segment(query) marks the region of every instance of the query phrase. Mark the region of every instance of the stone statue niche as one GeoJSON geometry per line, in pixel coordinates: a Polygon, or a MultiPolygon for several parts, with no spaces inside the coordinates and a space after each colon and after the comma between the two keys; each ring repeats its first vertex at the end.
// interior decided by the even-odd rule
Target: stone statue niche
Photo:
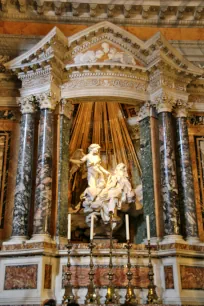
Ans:
{"type": "Polygon", "coordinates": [[[107,226],[109,222],[109,212],[113,211],[113,227],[114,233],[118,232],[121,228],[124,222],[124,216],[127,212],[131,216],[135,217],[142,212],[142,206],[141,199],[142,189],[139,185],[134,191],[132,187],[129,179],[126,165],[122,163],[117,164],[112,174],[101,165],[100,150],[100,146],[97,144],[91,144],[88,148],[88,154],[84,154],[82,149],[78,149],[72,156],[70,160],[72,166],[70,172],[70,180],[72,179],[73,175],[85,165],[87,173],[87,185],[84,191],[81,193],[79,202],[75,208],[75,209],[70,208],[69,212],[77,214],[72,217],[73,222],[72,229],[76,232],[84,231],[85,236],[89,237],[89,231],[92,213],[94,216],[94,231],[95,237],[101,238],[109,236],[109,226],[107,226]]]}

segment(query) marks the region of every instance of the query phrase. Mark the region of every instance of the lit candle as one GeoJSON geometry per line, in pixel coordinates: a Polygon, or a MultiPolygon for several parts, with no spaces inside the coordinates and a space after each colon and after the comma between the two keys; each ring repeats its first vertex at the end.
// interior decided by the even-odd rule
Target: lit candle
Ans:
{"type": "Polygon", "coordinates": [[[71,214],[68,214],[68,228],[67,239],[70,240],[71,240],[71,214]]]}
{"type": "Polygon", "coordinates": [[[94,226],[94,216],[92,213],[91,217],[91,221],[90,234],[90,240],[93,240],[94,226]]]}
{"type": "Polygon", "coordinates": [[[146,220],[147,234],[147,240],[150,241],[150,228],[149,215],[146,216],[146,220]]]}
{"type": "Polygon", "coordinates": [[[126,230],[126,239],[127,241],[130,240],[129,229],[129,216],[127,213],[125,216],[126,230]]]}

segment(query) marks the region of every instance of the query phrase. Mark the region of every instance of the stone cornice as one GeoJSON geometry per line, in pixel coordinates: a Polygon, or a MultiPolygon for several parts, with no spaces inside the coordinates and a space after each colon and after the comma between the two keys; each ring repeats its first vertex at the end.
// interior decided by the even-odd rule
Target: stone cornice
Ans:
{"type": "Polygon", "coordinates": [[[140,1],[126,0],[128,1],[117,0],[113,2],[110,0],[104,0],[102,6],[100,0],[89,1],[85,0],[79,0],[65,1],[61,0],[53,1],[40,0],[36,2],[32,2],[27,6],[27,1],[19,0],[13,3],[9,0],[0,0],[1,6],[0,16],[1,20],[17,20],[21,21],[25,20],[34,21],[41,21],[63,22],[87,24],[93,24],[103,20],[109,19],[110,21],[120,25],[152,25],[156,26],[158,25],[179,26],[186,27],[190,26],[199,27],[203,27],[204,23],[203,18],[203,6],[198,0],[184,1],[181,2],[176,0],[163,4],[159,1],[155,0],[150,1],[146,0],[140,1]]]}
{"type": "Polygon", "coordinates": [[[21,77],[19,78],[23,78],[23,75],[29,73],[34,73],[38,70],[43,69],[43,70],[49,67],[52,67],[53,62],[57,62],[58,69],[61,68],[61,71],[64,67],[64,59],[66,55],[67,47],[67,39],[64,35],[59,29],[55,27],[39,42],[30,50],[16,58],[5,64],[5,67],[13,71],[21,77]]]}

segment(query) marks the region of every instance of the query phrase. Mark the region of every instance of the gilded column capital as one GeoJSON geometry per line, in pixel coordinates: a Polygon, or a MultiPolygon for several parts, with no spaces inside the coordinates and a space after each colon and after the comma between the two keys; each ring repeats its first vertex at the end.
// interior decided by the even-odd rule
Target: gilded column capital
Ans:
{"type": "Polygon", "coordinates": [[[64,98],[60,100],[59,107],[59,111],[60,115],[63,115],[70,119],[72,118],[72,116],[74,109],[74,105],[73,105],[71,100],[69,99],[64,99],[64,98]]]}
{"type": "Polygon", "coordinates": [[[57,104],[57,101],[56,94],[51,91],[47,91],[36,95],[37,101],[38,99],[40,109],[49,109],[54,110],[57,104]]]}
{"type": "Polygon", "coordinates": [[[155,97],[153,103],[152,101],[152,105],[156,107],[158,113],[165,112],[172,112],[174,105],[175,107],[176,102],[175,98],[171,95],[170,94],[165,92],[161,92],[160,94],[155,97]]]}
{"type": "Polygon", "coordinates": [[[138,121],[140,121],[144,119],[145,119],[145,118],[150,116],[150,106],[151,108],[150,102],[145,102],[141,107],[138,113],[138,121]]]}
{"type": "Polygon", "coordinates": [[[174,113],[175,117],[187,117],[188,113],[188,110],[192,107],[192,103],[189,103],[188,101],[180,99],[179,98],[176,102],[175,108],[174,109],[174,113]]]}
{"type": "Polygon", "coordinates": [[[37,107],[37,101],[35,96],[32,95],[30,96],[17,98],[17,103],[20,107],[21,113],[23,114],[34,113],[36,111],[37,107]]]}

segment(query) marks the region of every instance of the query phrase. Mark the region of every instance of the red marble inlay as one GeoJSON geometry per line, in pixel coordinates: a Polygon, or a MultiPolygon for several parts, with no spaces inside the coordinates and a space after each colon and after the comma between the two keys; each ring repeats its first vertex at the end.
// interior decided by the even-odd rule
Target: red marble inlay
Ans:
{"type": "Polygon", "coordinates": [[[165,283],[165,288],[168,289],[174,289],[174,285],[173,270],[173,266],[171,265],[167,266],[164,266],[165,283]]]}
{"type": "Polygon", "coordinates": [[[191,290],[204,290],[204,267],[200,267],[188,266],[181,265],[180,268],[181,281],[182,289],[191,290]]]}
{"type": "Polygon", "coordinates": [[[46,264],[45,264],[45,268],[44,281],[44,289],[51,289],[52,279],[52,265],[46,264]]]}
{"type": "Polygon", "coordinates": [[[10,290],[29,289],[36,289],[37,287],[37,277],[38,265],[36,264],[34,265],[26,265],[10,266],[6,266],[5,273],[4,290],[10,290]]]}
{"type": "MultiPolygon", "coordinates": [[[[89,282],[89,278],[88,274],[90,270],[90,268],[86,266],[73,266],[71,267],[72,277],[72,285],[75,287],[82,287],[86,286],[89,282]]],[[[139,267],[133,267],[131,270],[133,274],[132,285],[139,288],[147,288],[149,284],[148,273],[150,268],[143,266],[139,267]]],[[[97,287],[107,286],[109,282],[108,277],[108,273],[109,269],[108,266],[100,267],[96,266],[94,270],[95,270],[95,273],[94,282],[97,287]]],[[[114,280],[113,282],[115,286],[120,287],[125,287],[127,284],[127,279],[126,275],[127,271],[127,268],[119,267],[115,267],[114,266],[113,271],[115,275],[114,280]]],[[[64,279],[67,268],[66,266],[63,266],[62,273],[62,280],[63,278],[62,284],[62,288],[66,284],[66,280],[64,279]]]]}

